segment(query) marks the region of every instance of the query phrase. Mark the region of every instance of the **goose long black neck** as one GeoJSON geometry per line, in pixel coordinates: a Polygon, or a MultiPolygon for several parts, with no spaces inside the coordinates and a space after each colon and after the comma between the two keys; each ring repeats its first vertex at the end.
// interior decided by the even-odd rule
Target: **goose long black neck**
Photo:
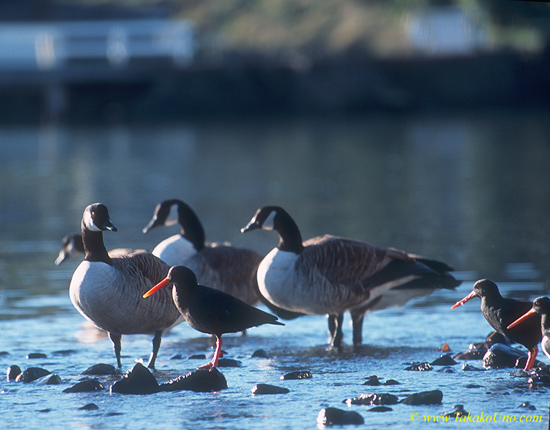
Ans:
{"type": "Polygon", "coordinates": [[[85,260],[92,262],[103,262],[112,265],[112,260],[107,251],[104,244],[102,231],[92,231],[85,227],[84,222],[81,223],[82,239],[85,255],[85,260]]]}
{"type": "Polygon", "coordinates": [[[186,204],[178,200],[178,214],[179,222],[181,227],[180,234],[192,243],[195,249],[198,251],[202,250],[205,246],[205,234],[203,226],[195,212],[186,204]]]}
{"type": "Polygon", "coordinates": [[[288,213],[283,210],[279,210],[275,219],[274,228],[279,233],[279,241],[278,248],[283,251],[287,251],[297,253],[301,253],[304,249],[302,241],[302,237],[299,229],[296,223],[288,213]]]}

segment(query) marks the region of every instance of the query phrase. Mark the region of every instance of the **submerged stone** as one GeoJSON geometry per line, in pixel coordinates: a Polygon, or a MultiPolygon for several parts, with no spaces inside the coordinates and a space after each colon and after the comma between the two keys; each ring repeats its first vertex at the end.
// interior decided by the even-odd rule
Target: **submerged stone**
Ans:
{"type": "Polygon", "coordinates": [[[93,410],[97,410],[100,408],[94,403],[89,403],[79,408],[79,410],[88,410],[86,411],[93,410]]]}
{"type": "Polygon", "coordinates": [[[128,371],[123,377],[112,384],[109,391],[123,394],[151,394],[160,391],[159,385],[154,376],[142,363],[136,363],[133,368],[128,371]]]}
{"type": "Polygon", "coordinates": [[[338,425],[360,425],[364,424],[364,420],[361,415],[354,411],[345,411],[340,409],[329,407],[330,408],[325,408],[320,411],[317,418],[317,424],[327,426],[338,425]]]}
{"type": "Polygon", "coordinates": [[[283,380],[291,380],[308,379],[312,378],[312,374],[310,371],[306,371],[302,370],[303,371],[294,371],[281,376],[280,379],[283,380]]]}
{"type": "Polygon", "coordinates": [[[462,404],[458,404],[454,406],[454,407],[452,411],[442,413],[441,416],[452,417],[456,418],[464,416],[468,416],[469,413],[464,410],[464,406],[462,404]]]}
{"type": "Polygon", "coordinates": [[[222,373],[216,368],[211,370],[207,369],[197,369],[187,374],[162,384],[159,387],[160,391],[171,391],[188,390],[196,392],[209,392],[218,391],[228,388],[226,379],[222,373]]]}
{"type": "Polygon", "coordinates": [[[373,375],[369,377],[366,382],[363,383],[363,385],[374,386],[382,385],[379,379],[376,375],[373,375]]]}
{"type": "Polygon", "coordinates": [[[6,371],[8,381],[15,381],[16,379],[22,372],[21,368],[17,365],[12,365],[7,368],[7,373],[6,371]]]}
{"type": "Polygon", "coordinates": [[[59,385],[61,382],[61,378],[59,375],[55,374],[50,374],[37,379],[36,382],[37,384],[46,385],[59,385]]]}
{"type": "Polygon", "coordinates": [[[471,365],[466,363],[464,363],[461,368],[464,371],[485,371],[485,369],[482,369],[471,365]]]}
{"type": "Polygon", "coordinates": [[[117,373],[117,369],[112,365],[103,363],[99,363],[90,367],[83,372],[81,373],[84,375],[112,375],[117,373]]]}
{"type": "Polygon", "coordinates": [[[353,398],[348,398],[343,402],[349,405],[390,405],[398,403],[398,397],[392,394],[387,393],[377,394],[372,394],[361,394],[360,396],[353,398]]]}
{"type": "Polygon", "coordinates": [[[416,363],[406,368],[405,369],[405,370],[414,371],[429,371],[433,370],[432,366],[427,362],[423,362],[425,363],[416,363]]]}
{"type": "Polygon", "coordinates": [[[441,404],[443,396],[443,393],[439,390],[432,390],[430,391],[426,391],[412,394],[401,401],[401,403],[409,405],[424,405],[441,404]]]}
{"type": "Polygon", "coordinates": [[[256,384],[252,389],[251,391],[253,395],[270,394],[284,394],[289,393],[290,390],[286,388],[267,384],[256,384]]]}
{"type": "Polygon", "coordinates": [[[36,367],[30,367],[17,376],[16,379],[17,382],[22,382],[29,383],[38,379],[51,373],[51,372],[45,369],[36,367]]]}
{"type": "Polygon", "coordinates": [[[483,358],[483,366],[486,368],[492,368],[496,369],[501,368],[510,368],[515,367],[518,358],[526,356],[524,352],[506,345],[498,343],[492,346],[485,354],[483,358]]]}
{"type": "Polygon", "coordinates": [[[82,381],[81,381],[71,387],[68,388],[62,391],[65,393],[71,393],[86,392],[99,390],[103,390],[104,386],[96,379],[87,379],[82,381]]]}
{"type": "Polygon", "coordinates": [[[264,350],[263,349],[259,349],[254,352],[251,357],[254,358],[269,358],[269,357],[268,353],[264,350]]]}
{"type": "Polygon", "coordinates": [[[237,360],[228,358],[220,358],[218,361],[218,367],[239,367],[241,366],[241,362],[237,360]]]}
{"type": "Polygon", "coordinates": [[[393,411],[393,409],[389,407],[385,406],[376,406],[367,410],[369,411],[367,412],[386,412],[393,411]]]}
{"type": "Polygon", "coordinates": [[[433,365],[448,366],[457,364],[457,362],[449,355],[451,354],[443,354],[438,358],[430,363],[433,367],[433,365]]]}
{"type": "Polygon", "coordinates": [[[47,358],[47,355],[43,353],[31,353],[26,356],[27,359],[34,359],[47,358]]]}

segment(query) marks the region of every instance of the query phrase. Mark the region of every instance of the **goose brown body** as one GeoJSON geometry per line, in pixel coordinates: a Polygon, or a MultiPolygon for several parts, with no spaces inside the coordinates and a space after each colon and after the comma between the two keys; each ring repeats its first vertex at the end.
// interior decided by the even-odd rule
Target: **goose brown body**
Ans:
{"type": "Polygon", "coordinates": [[[200,282],[232,295],[251,305],[257,304],[259,299],[257,291],[256,270],[263,256],[250,249],[236,247],[223,243],[219,244],[206,242],[203,226],[195,212],[185,203],[180,200],[174,199],[164,201],[158,204],[152,218],[143,230],[144,234],[159,226],[179,224],[181,228],[180,234],[168,238],[157,245],[153,250],[153,254],[165,261],[169,266],[184,265],[192,270],[197,276],[200,282]]]}
{"type": "Polygon", "coordinates": [[[150,253],[142,251],[114,256],[108,254],[103,243],[102,230],[116,230],[109,217],[107,209],[103,204],[92,204],[85,209],[82,224],[82,235],[86,259],[76,268],[71,280],[69,292],[72,303],[79,312],[101,330],[107,331],[114,345],[118,366],[121,367],[121,336],[128,334],[154,334],[153,347],[148,366],[154,368],[162,335],[168,329],[182,322],[183,319],[174,305],[170,295],[166,293],[160,294],[154,300],[144,301],[141,295],[166,276],[170,267],[161,260],[150,253]]]}
{"type": "Polygon", "coordinates": [[[460,284],[449,272],[453,270],[443,262],[427,259],[390,248],[382,248],[355,240],[326,235],[303,241],[297,225],[285,210],[276,206],[268,206],[259,209],[247,226],[241,230],[245,232],[256,229],[275,230],[279,235],[279,244],[263,259],[258,269],[258,282],[260,293],[273,304],[284,309],[305,314],[327,314],[329,318],[329,328],[333,346],[339,347],[342,339],[342,326],[343,313],[347,311],[351,313],[353,325],[353,340],[355,345],[361,343],[362,320],[367,311],[385,306],[402,305],[412,297],[428,294],[438,288],[454,288],[460,284]],[[395,291],[397,300],[386,301],[382,306],[384,296],[395,291]]]}

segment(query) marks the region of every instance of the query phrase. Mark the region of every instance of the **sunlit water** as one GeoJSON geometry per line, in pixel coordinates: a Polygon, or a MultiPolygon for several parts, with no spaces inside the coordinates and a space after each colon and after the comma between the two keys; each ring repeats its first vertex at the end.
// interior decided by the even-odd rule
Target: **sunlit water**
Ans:
{"type": "MultiPolygon", "coordinates": [[[[549,294],[547,282],[550,253],[550,126],[544,113],[514,114],[483,114],[434,118],[371,117],[325,121],[262,120],[249,123],[214,122],[143,127],[56,127],[0,129],[0,224],[0,353],[0,368],[39,366],[61,375],[62,385],[46,386],[0,381],[0,409],[3,428],[116,428],[287,429],[316,428],[316,418],[321,408],[334,407],[358,411],[369,428],[404,428],[461,404],[473,415],[513,416],[516,422],[492,424],[444,423],[445,428],[548,428],[549,389],[528,390],[526,377],[511,376],[512,369],[466,372],[455,364],[453,373],[405,371],[408,362],[434,361],[444,341],[456,352],[465,351],[470,343],[482,341],[491,330],[481,315],[478,300],[451,311],[450,306],[469,292],[475,280],[487,276],[498,282],[504,295],[528,299],[549,294]],[[286,322],[286,327],[266,326],[250,329],[247,336],[227,335],[223,346],[229,357],[241,360],[241,368],[221,368],[230,387],[218,393],[169,392],[145,396],[110,394],[108,389],[93,393],[68,394],[61,391],[82,379],[81,372],[95,363],[115,363],[111,342],[78,314],[68,299],[68,283],[78,261],[72,260],[59,267],[53,265],[62,235],[78,230],[84,206],[97,200],[106,203],[119,233],[105,233],[106,247],[151,247],[178,229],[158,229],[145,236],[141,232],[159,200],[176,197],[187,201],[201,217],[209,240],[226,240],[264,252],[275,246],[276,236],[270,232],[239,233],[257,207],[271,203],[283,205],[297,221],[305,238],[325,232],[355,238],[383,246],[391,246],[441,259],[455,266],[463,284],[455,291],[442,291],[410,301],[406,306],[375,312],[364,318],[364,347],[356,353],[348,346],[340,354],[327,350],[326,317],[312,316],[286,322]],[[390,413],[369,412],[370,406],[347,406],[343,400],[365,393],[390,393],[402,396],[431,389],[443,390],[443,405],[432,406],[393,405],[390,413]],[[289,394],[253,396],[250,391],[257,382],[289,387],[289,394]],[[362,385],[369,375],[400,381],[400,385],[371,387],[362,385]],[[311,380],[280,381],[282,374],[301,369],[312,371],[311,380]],[[519,419],[543,415],[543,423],[520,424],[519,419]],[[260,347],[268,352],[269,359],[250,358],[260,347]],[[25,357],[31,352],[45,352],[48,358],[31,360],[25,357]],[[100,408],[89,412],[78,408],[93,402],[100,408]],[[535,411],[519,407],[524,401],[535,405],[535,411]]],[[[193,370],[204,361],[186,359],[194,353],[212,354],[213,340],[182,324],[164,336],[155,374],[160,383],[193,370]]],[[[137,359],[146,359],[151,349],[150,336],[123,336],[123,371],[130,369],[137,359]]],[[[114,378],[99,377],[107,388],[114,378]]],[[[351,339],[351,329],[346,324],[345,339],[351,339]]],[[[469,363],[481,368],[480,360],[469,363]]],[[[540,353],[538,359],[550,362],[540,353]]]]}

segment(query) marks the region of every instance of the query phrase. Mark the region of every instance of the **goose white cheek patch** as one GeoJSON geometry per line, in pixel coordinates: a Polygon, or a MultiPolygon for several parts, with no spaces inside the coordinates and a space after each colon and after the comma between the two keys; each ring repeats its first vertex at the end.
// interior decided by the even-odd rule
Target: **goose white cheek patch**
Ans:
{"type": "Polygon", "coordinates": [[[170,209],[170,211],[166,219],[165,224],[166,226],[170,226],[175,224],[179,222],[179,218],[178,207],[177,205],[172,205],[170,209]]]}
{"type": "Polygon", "coordinates": [[[86,211],[85,215],[84,216],[84,224],[87,229],[91,231],[95,231],[97,232],[101,231],[101,229],[97,227],[94,223],[92,216],[90,212],[86,211]]]}
{"type": "Polygon", "coordinates": [[[266,230],[273,230],[274,228],[274,219],[276,215],[276,211],[271,211],[271,212],[265,220],[262,225],[262,228],[266,230]]]}

